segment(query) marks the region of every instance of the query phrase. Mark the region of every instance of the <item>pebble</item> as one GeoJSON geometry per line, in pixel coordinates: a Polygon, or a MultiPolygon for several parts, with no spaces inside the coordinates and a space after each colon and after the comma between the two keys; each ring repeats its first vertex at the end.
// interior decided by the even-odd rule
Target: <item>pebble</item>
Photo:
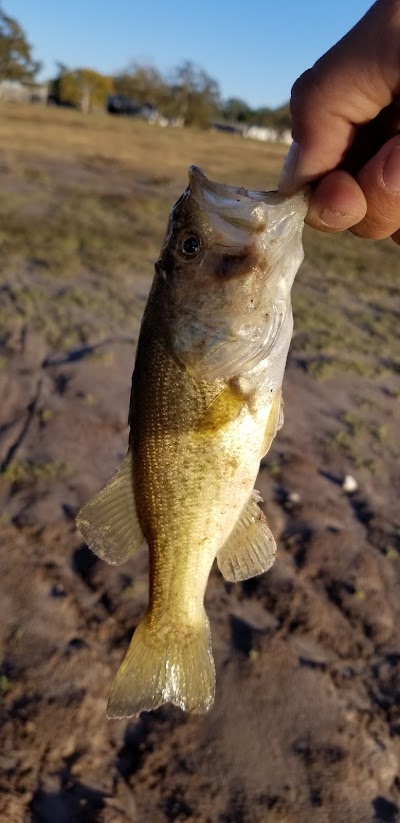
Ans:
{"type": "Polygon", "coordinates": [[[352,494],[358,490],[359,486],[356,480],[353,476],[349,475],[346,475],[343,482],[342,487],[344,491],[348,494],[352,494]]]}
{"type": "Polygon", "coordinates": [[[301,497],[299,493],[295,491],[291,491],[287,496],[287,500],[292,504],[296,505],[300,503],[301,501],[301,497]]]}

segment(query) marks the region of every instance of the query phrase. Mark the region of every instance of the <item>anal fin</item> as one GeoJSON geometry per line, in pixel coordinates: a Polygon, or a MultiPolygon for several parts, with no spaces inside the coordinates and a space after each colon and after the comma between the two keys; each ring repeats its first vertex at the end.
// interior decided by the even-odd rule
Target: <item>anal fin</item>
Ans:
{"type": "Polygon", "coordinates": [[[127,455],[107,485],[83,506],[76,519],[77,527],[93,552],[110,564],[119,565],[125,562],[144,542],[144,537],[138,519],[134,495],[132,455],[129,450],[127,455]]]}
{"type": "Polygon", "coordinates": [[[254,490],[230,536],[217,553],[217,562],[220,570],[226,580],[233,582],[242,581],[267,571],[274,562],[276,551],[276,543],[265,517],[258,505],[263,500],[258,492],[254,490]]]}

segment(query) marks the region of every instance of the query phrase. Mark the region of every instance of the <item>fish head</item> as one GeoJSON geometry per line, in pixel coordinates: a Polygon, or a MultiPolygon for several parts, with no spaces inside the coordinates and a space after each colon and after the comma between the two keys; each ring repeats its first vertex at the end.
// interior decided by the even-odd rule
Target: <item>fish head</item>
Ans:
{"type": "Polygon", "coordinates": [[[156,266],[156,277],[163,292],[163,304],[170,345],[175,356],[199,379],[210,381],[221,378],[227,379],[252,368],[267,357],[286,323],[290,338],[292,327],[290,295],[294,277],[303,258],[301,237],[304,220],[307,210],[307,195],[302,192],[286,198],[276,192],[251,191],[210,181],[200,169],[192,166],[189,171],[189,185],[172,210],[160,258],[156,266]]]}

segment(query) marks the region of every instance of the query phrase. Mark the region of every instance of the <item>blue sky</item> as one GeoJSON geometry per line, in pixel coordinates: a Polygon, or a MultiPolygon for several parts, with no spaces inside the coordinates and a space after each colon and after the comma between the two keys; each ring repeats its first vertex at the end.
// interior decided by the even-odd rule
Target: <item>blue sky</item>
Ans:
{"type": "Polygon", "coordinates": [[[54,74],[57,59],[72,68],[86,66],[111,75],[123,69],[132,61],[151,62],[166,73],[187,57],[203,67],[219,82],[223,97],[237,96],[246,99],[253,106],[277,106],[288,100],[293,81],[349,29],[365,12],[371,4],[366,0],[335,0],[329,3],[322,0],[242,0],[203,0],[199,3],[188,0],[123,0],[69,0],[63,3],[51,0],[4,0],[4,10],[22,25],[34,50],[34,56],[45,64],[42,76],[46,79],[54,74]]]}

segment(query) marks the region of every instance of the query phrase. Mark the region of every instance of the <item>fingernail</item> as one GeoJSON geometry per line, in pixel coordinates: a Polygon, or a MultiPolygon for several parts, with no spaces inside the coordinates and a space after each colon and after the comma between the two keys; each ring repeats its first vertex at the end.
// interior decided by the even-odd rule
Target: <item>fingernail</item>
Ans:
{"type": "Polygon", "coordinates": [[[389,154],[383,169],[383,179],[386,186],[394,192],[400,192],[400,145],[396,145],[389,154]]]}
{"type": "Polygon", "coordinates": [[[355,222],[354,218],[346,213],[324,207],[319,215],[319,218],[322,224],[328,229],[334,232],[342,231],[350,227],[355,222]]]}
{"type": "Polygon", "coordinates": [[[278,182],[278,190],[283,193],[290,193],[293,189],[295,181],[295,176],[300,154],[300,148],[298,143],[292,142],[285,160],[278,182]]]}

